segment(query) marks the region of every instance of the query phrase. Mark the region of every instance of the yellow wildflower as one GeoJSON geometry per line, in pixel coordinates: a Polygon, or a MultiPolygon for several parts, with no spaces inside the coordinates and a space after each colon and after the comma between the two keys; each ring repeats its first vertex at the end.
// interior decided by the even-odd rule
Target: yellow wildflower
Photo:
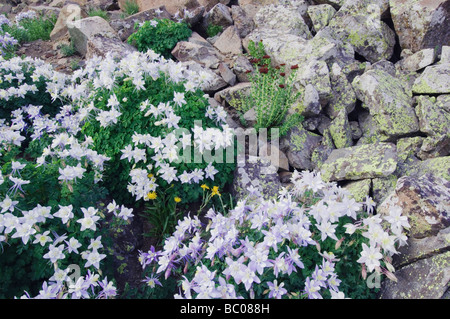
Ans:
{"type": "Polygon", "coordinates": [[[214,186],[212,189],[212,196],[216,196],[215,195],[221,196],[220,191],[219,193],[219,188],[218,186],[214,186]]]}
{"type": "Polygon", "coordinates": [[[204,190],[206,190],[210,188],[205,184],[203,184],[202,186],[201,184],[201,188],[204,190]]]}
{"type": "Polygon", "coordinates": [[[153,200],[157,198],[157,194],[154,190],[153,192],[149,192],[147,195],[147,198],[151,200],[153,200]]]}
{"type": "Polygon", "coordinates": [[[174,198],[174,201],[177,203],[181,202],[181,198],[177,196],[177,197],[174,198]]]}

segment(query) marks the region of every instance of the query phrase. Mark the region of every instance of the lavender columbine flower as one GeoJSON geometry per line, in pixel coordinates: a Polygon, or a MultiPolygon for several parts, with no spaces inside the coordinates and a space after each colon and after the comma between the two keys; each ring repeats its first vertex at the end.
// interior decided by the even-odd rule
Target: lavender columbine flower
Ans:
{"type": "Polygon", "coordinates": [[[281,274],[287,273],[288,269],[288,265],[286,262],[284,257],[282,256],[286,253],[284,252],[283,252],[274,260],[269,260],[271,261],[273,265],[273,270],[276,278],[277,277],[278,277],[279,272],[281,272],[281,274]]]}
{"type": "Polygon", "coordinates": [[[287,250],[288,248],[288,254],[290,254],[286,257],[286,261],[288,266],[287,273],[290,275],[292,271],[296,271],[295,266],[296,264],[299,268],[303,269],[304,267],[304,265],[300,259],[300,255],[298,253],[298,248],[292,250],[288,245],[287,250]]]}
{"type": "Polygon", "coordinates": [[[251,287],[253,283],[261,283],[261,282],[258,276],[256,275],[254,271],[253,271],[248,267],[244,266],[240,273],[242,273],[241,278],[242,284],[243,282],[247,291],[251,288],[251,287]]]}
{"type": "Polygon", "coordinates": [[[117,290],[112,281],[109,281],[109,283],[106,276],[100,283],[99,281],[99,285],[102,289],[102,291],[98,294],[98,298],[102,298],[107,299],[111,297],[115,297],[117,294],[117,290]]]}
{"type": "Polygon", "coordinates": [[[146,276],[144,280],[143,280],[147,285],[148,286],[153,289],[154,288],[158,285],[162,287],[162,285],[160,281],[159,282],[158,277],[154,276],[154,274],[152,274],[151,277],[146,276]]]}
{"type": "Polygon", "coordinates": [[[14,196],[16,194],[17,190],[20,190],[23,194],[24,192],[22,188],[22,185],[26,185],[30,183],[30,181],[24,180],[20,178],[12,177],[14,176],[9,176],[9,178],[14,184],[9,190],[10,192],[14,192],[14,196]]]}
{"type": "Polygon", "coordinates": [[[337,274],[334,273],[328,278],[327,282],[329,289],[330,289],[336,292],[339,292],[339,286],[341,282],[342,281],[337,278],[337,274]]]}
{"type": "Polygon", "coordinates": [[[327,274],[321,269],[316,265],[315,270],[312,275],[312,277],[314,280],[319,286],[326,287],[327,274]]]}
{"type": "Polygon", "coordinates": [[[287,293],[287,291],[284,287],[283,289],[284,283],[281,283],[279,286],[276,279],[275,281],[274,279],[273,283],[269,282],[267,282],[267,284],[269,288],[269,298],[281,299],[283,295],[287,293]]]}
{"type": "Polygon", "coordinates": [[[308,276],[305,282],[305,292],[308,296],[309,299],[323,299],[319,292],[321,288],[321,287],[318,283],[318,282],[313,279],[311,279],[308,276]]]}

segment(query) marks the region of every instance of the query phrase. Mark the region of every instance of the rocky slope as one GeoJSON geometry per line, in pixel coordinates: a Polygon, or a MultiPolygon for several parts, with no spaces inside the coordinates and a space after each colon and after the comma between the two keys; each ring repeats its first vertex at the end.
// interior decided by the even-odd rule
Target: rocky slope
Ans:
{"type": "MultiPolygon", "coordinates": [[[[409,218],[412,226],[409,244],[396,264],[398,282],[383,283],[381,298],[441,298],[446,296],[450,277],[450,227],[450,29],[450,0],[296,0],[292,1],[274,0],[210,0],[138,0],[140,13],[125,17],[121,14],[125,4],[124,0],[20,1],[9,0],[0,7],[0,11],[12,15],[29,9],[45,14],[56,13],[59,17],[50,42],[27,44],[19,50],[24,54],[33,54],[60,66],[61,71],[70,72],[71,60],[58,55],[57,46],[72,40],[77,51],[77,64],[93,56],[113,52],[120,56],[136,49],[126,43],[135,23],[161,17],[188,20],[194,32],[189,39],[178,43],[171,54],[192,69],[207,71],[214,79],[202,89],[210,95],[211,103],[219,103],[235,114],[229,103],[232,98],[247,93],[250,84],[246,75],[253,67],[245,55],[250,41],[262,41],[267,52],[275,62],[299,66],[295,81],[296,90],[302,93],[294,112],[301,112],[305,119],[301,126],[295,127],[276,145],[271,146],[272,153],[252,162],[244,162],[236,169],[234,189],[239,196],[250,185],[260,188],[268,197],[275,195],[292,170],[318,170],[327,181],[339,181],[341,186],[349,189],[359,201],[371,195],[379,207],[378,212],[383,213],[397,205],[409,218]],[[109,21],[86,15],[91,7],[108,11],[109,21]],[[207,27],[218,24],[224,30],[213,38],[207,38],[207,27]],[[74,14],[81,19],[78,24],[67,26],[74,14]],[[38,54],[40,46],[46,54],[38,54]]],[[[254,113],[244,115],[248,123],[254,122],[254,113]]],[[[230,124],[237,128],[242,124],[230,119],[230,124]]],[[[260,143],[259,151],[268,146],[260,143]]]]}

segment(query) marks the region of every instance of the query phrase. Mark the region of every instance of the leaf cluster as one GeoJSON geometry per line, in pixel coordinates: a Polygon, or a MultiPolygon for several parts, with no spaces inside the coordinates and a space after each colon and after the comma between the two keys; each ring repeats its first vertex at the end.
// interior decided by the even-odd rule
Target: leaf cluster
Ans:
{"type": "Polygon", "coordinates": [[[138,23],[134,27],[138,30],[127,39],[128,43],[134,45],[139,51],[144,52],[150,49],[167,58],[171,58],[171,52],[177,43],[188,39],[193,32],[185,22],[177,22],[167,19],[156,19],[154,20],[144,22],[140,27],[138,23]],[[156,22],[156,26],[152,25],[156,22]]]}

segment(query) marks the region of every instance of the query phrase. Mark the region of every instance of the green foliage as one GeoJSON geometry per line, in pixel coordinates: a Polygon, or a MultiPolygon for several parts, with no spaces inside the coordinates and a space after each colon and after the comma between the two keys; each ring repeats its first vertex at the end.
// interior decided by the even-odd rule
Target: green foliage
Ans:
{"type": "Polygon", "coordinates": [[[137,23],[134,27],[138,30],[128,38],[128,43],[134,45],[139,51],[144,52],[150,49],[167,58],[171,58],[171,52],[175,46],[180,41],[187,40],[193,32],[185,22],[178,23],[168,19],[154,19],[156,20],[146,21],[141,27],[137,23]]]}
{"type": "Polygon", "coordinates": [[[153,288],[145,284],[138,287],[132,287],[126,282],[124,290],[120,297],[123,299],[173,299],[173,292],[177,290],[177,281],[174,277],[170,277],[165,280],[161,280],[163,286],[157,285],[153,288]]]}
{"type": "Polygon", "coordinates": [[[21,20],[18,24],[12,24],[11,26],[3,25],[3,31],[7,32],[21,44],[27,42],[29,42],[41,39],[42,40],[50,40],[50,34],[53,29],[57,19],[57,15],[53,15],[49,17],[42,16],[35,18],[29,19],[25,19],[21,20]]]}
{"type": "Polygon", "coordinates": [[[76,49],[72,41],[71,40],[70,44],[61,44],[59,48],[60,51],[63,56],[66,57],[72,56],[76,54],[76,49]]]}
{"type": "Polygon", "coordinates": [[[294,82],[295,73],[297,66],[291,66],[287,75],[286,65],[272,66],[271,58],[265,52],[264,47],[262,42],[255,43],[251,40],[249,44],[250,61],[254,67],[254,72],[249,75],[251,85],[250,94],[238,99],[233,99],[230,104],[243,114],[255,106],[256,118],[255,130],[263,128],[279,128],[279,132],[281,136],[286,134],[291,127],[299,123],[304,119],[298,114],[288,114],[289,109],[300,96],[299,92],[295,93],[294,82]]]}
{"type": "Polygon", "coordinates": [[[208,37],[213,37],[222,32],[223,31],[223,27],[219,25],[215,25],[211,24],[212,25],[209,25],[207,29],[207,33],[208,37]]]}
{"type": "MultiPolygon", "coordinates": [[[[105,169],[103,180],[114,198],[125,203],[130,203],[134,201],[127,189],[129,174],[134,165],[126,160],[121,160],[122,150],[132,142],[132,136],[137,132],[154,136],[164,136],[166,132],[166,127],[155,125],[156,119],[150,116],[146,118],[137,106],[147,99],[152,106],[172,100],[175,92],[185,91],[182,83],[174,84],[162,77],[156,80],[148,76],[145,80],[145,90],[136,91],[133,84],[125,79],[120,80],[117,85],[112,91],[106,90],[100,90],[95,97],[95,107],[99,109],[107,109],[107,101],[113,93],[121,103],[120,111],[122,114],[117,124],[106,127],[101,127],[98,121],[87,122],[83,128],[83,134],[93,137],[95,148],[98,152],[111,158],[105,169]]],[[[216,123],[212,120],[205,117],[205,112],[208,102],[202,91],[198,90],[194,92],[186,92],[185,96],[186,104],[175,110],[175,114],[181,117],[178,124],[182,129],[192,130],[195,121],[201,121],[204,127],[216,127],[216,123]]],[[[172,195],[180,197],[183,203],[195,202],[202,196],[202,189],[195,184],[173,183],[172,195]]],[[[215,177],[217,184],[221,187],[232,180],[232,173],[235,167],[235,163],[227,163],[224,159],[223,163],[213,164],[219,172],[215,177]]],[[[171,165],[181,172],[185,170],[191,171],[196,168],[203,169],[209,164],[204,162],[200,163],[186,163],[182,161],[180,163],[171,165]]],[[[170,187],[165,180],[158,178],[157,184],[165,188],[170,187]]],[[[154,150],[148,149],[147,159],[154,156],[154,150]]]]}
{"type": "Polygon", "coordinates": [[[177,202],[175,198],[179,199],[179,197],[174,196],[172,191],[173,185],[172,187],[153,193],[156,197],[146,204],[146,211],[142,216],[148,220],[152,226],[150,232],[144,235],[157,239],[157,245],[159,245],[166,236],[174,231],[180,217],[180,213],[177,209],[177,202]]]}
{"type": "Polygon", "coordinates": [[[90,11],[89,9],[88,15],[91,17],[97,16],[102,18],[107,21],[111,20],[110,19],[108,14],[109,13],[105,11],[100,9],[91,9],[90,11]]]}
{"type": "Polygon", "coordinates": [[[131,15],[135,14],[139,12],[139,6],[135,0],[127,0],[125,3],[123,8],[122,9],[127,15],[131,15]]]}

